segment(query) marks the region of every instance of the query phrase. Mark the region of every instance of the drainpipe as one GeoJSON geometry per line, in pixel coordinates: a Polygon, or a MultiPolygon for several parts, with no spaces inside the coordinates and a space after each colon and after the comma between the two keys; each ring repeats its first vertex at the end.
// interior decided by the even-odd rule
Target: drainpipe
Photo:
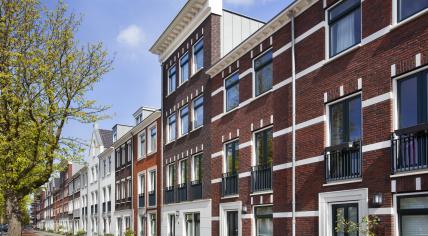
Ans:
{"type": "Polygon", "coordinates": [[[291,33],[292,37],[291,41],[292,57],[292,236],[296,236],[296,169],[296,112],[296,81],[295,83],[296,78],[295,57],[295,44],[294,13],[292,9],[289,13],[291,20],[291,33]]]}

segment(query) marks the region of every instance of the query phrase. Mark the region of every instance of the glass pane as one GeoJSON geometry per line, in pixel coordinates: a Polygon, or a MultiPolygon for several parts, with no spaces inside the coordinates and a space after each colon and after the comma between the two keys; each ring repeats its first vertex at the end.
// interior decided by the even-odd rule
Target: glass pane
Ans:
{"type": "Polygon", "coordinates": [[[239,105],[239,83],[238,83],[233,86],[228,88],[226,92],[226,111],[227,111],[231,110],[239,105]]]}
{"type": "Polygon", "coordinates": [[[194,122],[193,124],[194,128],[197,128],[203,125],[203,97],[201,97],[196,100],[195,101],[193,107],[194,105],[194,112],[193,116],[194,122]]]}
{"type": "Polygon", "coordinates": [[[333,21],[340,17],[343,13],[352,9],[358,5],[360,5],[360,0],[346,0],[344,1],[333,8],[329,11],[329,20],[332,21],[333,21]]]}
{"type": "Polygon", "coordinates": [[[188,65],[189,65],[187,61],[186,63],[182,64],[181,67],[181,81],[182,83],[188,80],[189,78],[189,69],[188,65]]]}
{"type": "Polygon", "coordinates": [[[256,71],[255,78],[255,92],[256,96],[257,96],[271,89],[272,87],[272,79],[273,69],[272,63],[269,63],[262,68],[256,71]]]}
{"type": "Polygon", "coordinates": [[[360,140],[361,136],[361,97],[359,96],[349,101],[349,141],[353,141],[360,140]]]}
{"type": "Polygon", "coordinates": [[[343,128],[344,120],[344,116],[343,103],[337,103],[339,104],[335,104],[330,107],[330,141],[332,146],[340,144],[344,142],[344,126],[343,128]]]}
{"type": "Polygon", "coordinates": [[[195,231],[194,229],[195,236],[200,236],[200,215],[199,213],[195,213],[194,215],[195,227],[195,231]]]}
{"type": "Polygon", "coordinates": [[[333,56],[357,44],[361,41],[361,18],[360,7],[354,11],[350,13],[342,18],[336,21],[330,25],[330,56],[333,56]]]}
{"type": "Polygon", "coordinates": [[[272,218],[259,218],[256,220],[257,228],[257,236],[272,236],[273,234],[273,227],[272,218]]]}
{"type": "Polygon", "coordinates": [[[400,209],[428,209],[428,196],[424,196],[422,197],[413,197],[401,198],[400,201],[400,209]]]}
{"type": "Polygon", "coordinates": [[[238,170],[239,166],[239,154],[238,145],[239,145],[238,141],[236,141],[226,145],[226,172],[231,173],[231,172],[235,172],[238,170]]]}
{"type": "Polygon", "coordinates": [[[418,104],[417,99],[418,101],[417,82],[417,77],[407,79],[398,81],[398,90],[399,96],[398,100],[399,114],[399,128],[406,128],[418,124],[418,104]]]}
{"type": "Polygon", "coordinates": [[[428,215],[406,215],[401,218],[402,235],[409,236],[419,236],[428,235],[428,215]]]}
{"type": "Polygon", "coordinates": [[[398,20],[401,21],[427,8],[428,8],[428,0],[398,0],[398,20]]]}

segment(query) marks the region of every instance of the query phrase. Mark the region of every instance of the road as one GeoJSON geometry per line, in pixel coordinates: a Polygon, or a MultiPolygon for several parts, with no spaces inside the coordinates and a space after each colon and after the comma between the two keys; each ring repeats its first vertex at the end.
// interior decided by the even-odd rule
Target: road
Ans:
{"type": "MultiPolygon", "coordinates": [[[[61,236],[58,234],[45,232],[30,230],[24,230],[22,234],[22,236],[61,236]]],[[[0,232],[0,236],[11,236],[13,235],[9,235],[6,233],[1,234],[0,232]]]]}

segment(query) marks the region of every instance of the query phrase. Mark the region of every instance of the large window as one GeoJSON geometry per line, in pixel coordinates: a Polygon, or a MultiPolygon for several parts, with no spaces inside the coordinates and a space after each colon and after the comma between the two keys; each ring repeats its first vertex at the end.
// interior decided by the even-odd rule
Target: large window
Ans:
{"type": "Polygon", "coordinates": [[[261,56],[254,60],[255,82],[255,96],[257,96],[264,93],[272,88],[273,75],[272,54],[272,50],[269,50],[269,51],[265,53],[261,56]]]}
{"type": "Polygon", "coordinates": [[[360,140],[361,136],[361,96],[356,96],[330,106],[330,145],[333,146],[341,144],[348,142],[356,141],[360,140]]]}
{"type": "Polygon", "coordinates": [[[175,214],[169,214],[168,217],[168,221],[169,225],[168,230],[168,236],[175,236],[175,227],[176,221],[175,214]]]}
{"type": "Polygon", "coordinates": [[[399,223],[400,235],[407,236],[425,235],[428,231],[428,195],[417,195],[415,196],[407,196],[398,198],[398,210],[397,208],[399,223]]]}
{"type": "Polygon", "coordinates": [[[204,113],[203,104],[204,103],[203,96],[201,95],[193,101],[193,128],[195,129],[202,126],[203,124],[204,115],[202,114],[204,113]]]}
{"type": "Polygon", "coordinates": [[[420,12],[421,11],[428,8],[428,0],[397,0],[398,10],[398,21],[400,21],[404,20],[413,15],[420,12]]]}
{"type": "Polygon", "coordinates": [[[175,140],[176,138],[176,116],[174,112],[168,119],[168,140],[169,142],[175,140]]]}
{"type": "Polygon", "coordinates": [[[189,110],[187,105],[180,110],[180,136],[182,136],[188,133],[189,131],[189,110]]]}
{"type": "Polygon", "coordinates": [[[226,111],[230,111],[231,110],[239,105],[239,76],[237,72],[230,77],[225,80],[225,91],[226,89],[225,96],[225,107],[226,111]]]}
{"type": "Polygon", "coordinates": [[[180,161],[180,166],[179,164],[180,170],[180,172],[179,175],[180,173],[179,177],[180,176],[179,180],[179,184],[186,184],[187,182],[187,159],[180,161]]]}
{"type": "Polygon", "coordinates": [[[337,222],[343,222],[343,220],[346,222],[353,222],[358,224],[359,222],[358,209],[358,203],[352,203],[348,204],[336,204],[332,205],[332,215],[333,219],[332,220],[333,224],[332,227],[332,231],[334,236],[358,236],[359,234],[358,232],[346,233],[344,227],[346,226],[339,223],[337,222]]]}
{"type": "Polygon", "coordinates": [[[343,51],[361,42],[361,8],[360,4],[361,0],[344,0],[338,4],[328,11],[328,17],[330,32],[330,57],[334,56],[343,51]]]}
{"type": "Polygon", "coordinates": [[[259,166],[267,166],[272,164],[273,150],[273,133],[272,128],[269,128],[256,133],[255,136],[255,157],[256,165],[259,166]]]}
{"type": "Polygon", "coordinates": [[[139,185],[138,186],[138,194],[144,194],[145,192],[145,176],[144,174],[140,174],[138,180],[139,185]]]}
{"type": "Polygon", "coordinates": [[[153,170],[149,172],[149,178],[150,176],[148,190],[150,193],[154,193],[156,190],[156,170],[153,170]]]}
{"type": "Polygon", "coordinates": [[[193,156],[192,169],[192,181],[196,182],[200,182],[202,177],[202,154],[198,154],[198,155],[193,156]]]}
{"type": "Polygon", "coordinates": [[[398,80],[397,84],[398,90],[398,108],[399,129],[411,127],[416,125],[428,122],[428,94],[427,96],[428,85],[427,81],[428,77],[428,70],[426,70],[410,76],[406,78],[398,80]]]}
{"type": "Polygon", "coordinates": [[[152,153],[156,152],[157,146],[157,134],[156,123],[155,125],[149,128],[150,136],[149,135],[148,148],[148,153],[152,153]]]}
{"type": "Polygon", "coordinates": [[[186,224],[185,227],[186,232],[186,236],[200,236],[200,213],[189,213],[185,215],[186,224]]]}
{"type": "Polygon", "coordinates": [[[273,219],[272,206],[268,206],[264,207],[256,207],[255,210],[256,236],[272,236],[273,234],[273,219]]]}
{"type": "Polygon", "coordinates": [[[237,172],[239,168],[239,142],[237,139],[236,141],[230,142],[225,145],[225,167],[226,173],[237,173],[237,172]]]}
{"type": "Polygon", "coordinates": [[[175,165],[174,163],[167,166],[167,176],[166,187],[168,187],[169,188],[174,186],[175,182],[175,165]]]}
{"type": "Polygon", "coordinates": [[[132,144],[133,143],[129,142],[127,144],[127,154],[128,160],[126,161],[131,162],[132,158],[132,144]]]}
{"type": "Polygon", "coordinates": [[[155,236],[157,235],[157,231],[156,214],[154,213],[150,213],[148,219],[149,217],[149,223],[150,221],[149,228],[149,235],[151,236],[155,236]]]}
{"type": "Polygon", "coordinates": [[[189,78],[189,57],[187,52],[180,60],[180,84],[182,84],[188,80],[189,78]]]}
{"type": "Polygon", "coordinates": [[[239,234],[239,226],[238,211],[226,211],[227,226],[226,231],[227,229],[227,236],[238,236],[239,234]]]}
{"type": "Polygon", "coordinates": [[[170,67],[168,74],[168,92],[169,94],[175,91],[176,89],[176,68],[175,66],[171,68],[170,67]]]}
{"type": "Polygon", "coordinates": [[[203,68],[204,66],[204,47],[204,43],[203,39],[200,39],[194,46],[193,48],[194,72],[196,72],[203,68]]]}
{"type": "Polygon", "coordinates": [[[146,154],[146,134],[147,133],[143,132],[139,135],[139,158],[144,158],[146,154]]]}

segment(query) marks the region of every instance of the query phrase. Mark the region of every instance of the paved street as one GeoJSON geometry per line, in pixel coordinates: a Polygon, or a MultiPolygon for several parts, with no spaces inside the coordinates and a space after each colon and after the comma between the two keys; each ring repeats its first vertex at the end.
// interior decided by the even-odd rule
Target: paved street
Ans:
{"type": "MultiPolygon", "coordinates": [[[[39,231],[29,230],[24,230],[22,234],[22,236],[60,236],[59,234],[43,232],[39,231]]],[[[0,236],[13,236],[6,233],[0,233],[0,236]]]]}

